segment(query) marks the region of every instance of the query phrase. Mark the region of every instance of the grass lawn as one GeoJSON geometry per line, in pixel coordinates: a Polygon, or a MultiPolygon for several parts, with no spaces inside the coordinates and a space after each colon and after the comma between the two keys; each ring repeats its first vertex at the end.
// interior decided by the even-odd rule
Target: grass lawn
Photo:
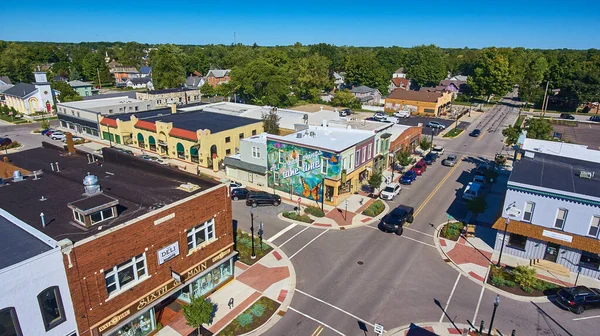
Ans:
{"type": "Polygon", "coordinates": [[[280,305],[279,303],[269,298],[263,296],[260,298],[250,307],[224,328],[219,334],[227,336],[233,336],[245,334],[259,327],[268,321],[271,316],[276,312],[280,305]]]}
{"type": "Polygon", "coordinates": [[[440,232],[440,236],[447,239],[455,241],[457,241],[460,236],[461,233],[464,228],[464,224],[460,222],[456,222],[444,225],[440,232]]]}
{"type": "Polygon", "coordinates": [[[446,133],[443,137],[446,138],[451,138],[455,137],[459,135],[463,132],[463,130],[459,128],[453,128],[453,129],[446,133]]]}
{"type": "Polygon", "coordinates": [[[255,231],[254,242],[256,259],[251,259],[252,247],[252,242],[251,235],[238,229],[236,237],[236,249],[238,253],[239,262],[240,261],[247,265],[252,265],[258,261],[272,250],[272,249],[268,244],[264,243],[261,246],[259,237],[256,233],[258,229],[255,227],[255,231]]]}
{"type": "Polygon", "coordinates": [[[20,121],[24,121],[23,119],[15,118],[14,118],[11,116],[4,114],[0,114],[0,119],[9,122],[14,123],[18,123],[20,121]]]}
{"type": "Polygon", "coordinates": [[[522,115],[520,116],[519,116],[517,120],[515,122],[514,127],[520,127],[523,122],[523,120],[526,118],[524,117],[526,116],[522,115]]]}

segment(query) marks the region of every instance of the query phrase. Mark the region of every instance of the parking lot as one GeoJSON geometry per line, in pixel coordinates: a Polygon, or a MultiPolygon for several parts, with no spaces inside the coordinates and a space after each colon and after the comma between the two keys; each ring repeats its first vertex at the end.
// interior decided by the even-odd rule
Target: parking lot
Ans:
{"type": "Polygon", "coordinates": [[[597,149],[600,144],[600,124],[586,123],[579,123],[576,127],[571,126],[559,125],[552,125],[554,132],[562,134],[562,139],[567,142],[575,143],[585,145],[592,149],[597,149]]]}

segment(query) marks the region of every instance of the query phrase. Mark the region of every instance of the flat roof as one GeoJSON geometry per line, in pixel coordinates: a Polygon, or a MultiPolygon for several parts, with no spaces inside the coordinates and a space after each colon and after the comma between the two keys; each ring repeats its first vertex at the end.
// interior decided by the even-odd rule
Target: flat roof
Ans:
{"type": "Polygon", "coordinates": [[[171,114],[172,112],[171,107],[162,108],[145,111],[115,114],[104,116],[104,118],[112,119],[114,120],[118,119],[122,121],[127,121],[131,120],[131,116],[135,115],[137,119],[142,119],[171,114]]]}
{"type": "Polygon", "coordinates": [[[187,112],[164,115],[144,118],[144,121],[151,122],[159,121],[167,123],[173,122],[173,127],[194,132],[201,129],[208,129],[212,133],[216,133],[244,126],[261,122],[260,120],[226,114],[201,111],[195,111],[191,112],[187,112]]]}
{"type": "MultiPolygon", "coordinates": [[[[53,247],[27,231],[20,227],[12,217],[7,214],[0,213],[0,254],[3,258],[0,258],[0,270],[18,263],[45,252],[51,250],[53,247]]],[[[3,187],[0,191],[2,193],[6,187],[3,187]]],[[[39,213],[38,218],[39,221],[39,213]]]]}
{"type": "Polygon", "coordinates": [[[366,130],[377,132],[387,129],[391,128],[394,124],[367,120],[349,119],[339,119],[337,120],[329,120],[328,122],[331,127],[339,127],[344,128],[349,127],[353,129],[366,130]]]}
{"type": "Polygon", "coordinates": [[[328,127],[311,126],[309,129],[283,136],[268,135],[266,139],[278,141],[277,140],[302,146],[316,147],[335,152],[340,152],[348,148],[364,141],[375,135],[372,131],[349,129],[332,128],[328,127]],[[300,137],[297,135],[303,135],[300,137]]]}
{"type": "Polygon", "coordinates": [[[196,91],[199,89],[181,88],[170,88],[168,89],[153,90],[145,92],[141,92],[139,93],[158,94],[162,94],[179,92],[196,91]]]}
{"type": "Polygon", "coordinates": [[[131,103],[140,103],[144,101],[132,98],[125,96],[120,96],[118,97],[114,97],[101,99],[87,100],[78,101],[72,102],[58,103],[59,106],[87,110],[91,109],[111,106],[120,105],[131,103]]]}
{"type": "Polygon", "coordinates": [[[45,147],[7,154],[11,164],[29,171],[43,171],[38,180],[28,177],[20,182],[11,182],[0,189],[0,203],[4,209],[24,222],[56,240],[67,238],[78,241],[124,223],[161,207],[206,190],[220,183],[189,174],[177,169],[150,162],[112,149],[103,149],[104,160],[101,165],[88,163],[88,157],[79,154],[69,155],[63,150],[45,147]],[[83,180],[88,174],[97,176],[103,194],[118,200],[118,217],[98,224],[87,229],[75,223],[72,210],[68,207],[69,203],[80,201],[85,198],[83,180]],[[191,192],[177,188],[184,183],[191,183],[200,187],[191,192]],[[50,162],[57,162],[61,172],[52,172],[50,162]],[[47,226],[42,228],[40,217],[43,211],[47,226]]]}
{"type": "Polygon", "coordinates": [[[513,164],[513,167],[509,182],[544,188],[583,195],[596,197],[600,197],[600,163],[586,161],[541,153],[533,153],[529,152],[513,164]],[[589,179],[579,177],[580,171],[586,171],[594,173],[593,177],[589,179]]]}

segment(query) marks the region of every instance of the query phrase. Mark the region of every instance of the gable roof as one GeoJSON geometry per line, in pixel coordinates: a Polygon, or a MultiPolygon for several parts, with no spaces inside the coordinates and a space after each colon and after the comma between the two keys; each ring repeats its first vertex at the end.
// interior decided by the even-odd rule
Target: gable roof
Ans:
{"type": "Polygon", "coordinates": [[[402,74],[404,73],[404,69],[403,67],[399,67],[394,73],[398,74],[402,74]]]}
{"type": "Polygon", "coordinates": [[[114,73],[139,73],[139,71],[134,67],[121,66],[117,66],[111,71],[114,73]]]}
{"type": "Polygon", "coordinates": [[[468,78],[468,76],[464,75],[455,75],[457,76],[453,76],[450,80],[462,81],[466,82],[468,78]]]}
{"type": "Polygon", "coordinates": [[[399,89],[395,89],[389,94],[387,98],[394,99],[398,99],[418,101],[431,102],[437,102],[440,97],[442,97],[442,93],[440,92],[420,91],[416,91],[399,89]]]}
{"type": "Polygon", "coordinates": [[[152,67],[148,66],[141,66],[140,69],[140,73],[143,74],[150,74],[152,70],[152,67]]]}
{"type": "Polygon", "coordinates": [[[92,84],[85,82],[77,80],[72,80],[74,81],[69,81],[68,84],[72,87],[91,87],[92,85],[92,84]]]}
{"type": "Polygon", "coordinates": [[[140,78],[131,78],[127,81],[130,82],[133,84],[146,84],[152,81],[153,80],[149,77],[144,77],[140,78]]]}
{"type": "Polygon", "coordinates": [[[23,83],[21,82],[10,88],[5,91],[4,92],[5,95],[13,96],[21,98],[23,98],[29,95],[37,90],[37,89],[34,85],[27,83],[23,83]]]}
{"type": "Polygon", "coordinates": [[[204,80],[203,77],[199,76],[188,76],[186,79],[186,86],[191,87],[196,87],[204,80]]]}
{"type": "Polygon", "coordinates": [[[8,76],[0,76],[0,82],[2,82],[9,85],[12,84],[12,83],[8,76]]]}
{"type": "Polygon", "coordinates": [[[209,70],[206,76],[208,77],[212,75],[213,76],[217,78],[221,78],[227,76],[231,70],[229,69],[212,69],[214,70],[209,70]]]}
{"type": "Polygon", "coordinates": [[[396,77],[392,79],[392,83],[397,87],[408,87],[410,83],[410,79],[406,78],[404,78],[396,77]]]}
{"type": "Polygon", "coordinates": [[[444,86],[453,85],[458,89],[465,89],[467,84],[467,82],[466,81],[452,80],[442,80],[441,82],[440,80],[440,85],[444,86]]]}
{"type": "Polygon", "coordinates": [[[333,72],[333,77],[337,79],[344,79],[344,77],[338,73],[337,72],[333,72]]]}
{"type": "Polygon", "coordinates": [[[373,92],[378,90],[373,88],[372,88],[362,85],[361,86],[355,87],[350,90],[353,93],[368,93],[373,92]]]}

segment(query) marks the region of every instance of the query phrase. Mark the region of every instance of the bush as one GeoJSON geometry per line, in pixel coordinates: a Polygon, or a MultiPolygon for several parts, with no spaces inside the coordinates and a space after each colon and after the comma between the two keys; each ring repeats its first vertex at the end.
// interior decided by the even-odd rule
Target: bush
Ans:
{"type": "Polygon", "coordinates": [[[523,265],[519,265],[514,269],[513,274],[515,282],[518,283],[526,292],[525,288],[531,289],[538,281],[536,277],[536,270],[532,267],[523,265]]]}
{"type": "Polygon", "coordinates": [[[375,217],[375,214],[373,210],[374,209],[369,208],[365,209],[362,213],[363,215],[371,217],[375,217]]]}
{"type": "Polygon", "coordinates": [[[299,221],[307,223],[312,223],[313,221],[310,217],[304,214],[300,215],[299,215],[294,211],[287,211],[282,213],[283,216],[290,219],[299,221]]]}
{"type": "Polygon", "coordinates": [[[516,287],[516,283],[513,281],[509,280],[505,280],[504,283],[505,286],[510,287],[516,287]]]}
{"type": "Polygon", "coordinates": [[[237,242],[238,244],[243,245],[247,247],[251,247],[251,239],[247,237],[243,237],[243,236],[239,238],[238,237],[237,242]]]}
{"type": "Polygon", "coordinates": [[[321,208],[313,206],[309,206],[304,209],[304,212],[312,215],[316,217],[324,217],[325,215],[324,211],[321,210],[321,208]]]}
{"type": "Polygon", "coordinates": [[[252,314],[246,313],[242,313],[244,314],[240,314],[237,318],[237,321],[241,327],[244,327],[252,323],[253,319],[253,318],[252,314]]]}
{"type": "Polygon", "coordinates": [[[19,147],[22,145],[19,142],[15,141],[12,142],[12,143],[6,146],[0,146],[0,149],[3,150],[15,148],[19,147]]]}
{"type": "Polygon", "coordinates": [[[492,276],[491,279],[492,284],[497,287],[501,286],[506,284],[506,282],[503,278],[496,276],[492,276]]]}
{"type": "Polygon", "coordinates": [[[537,280],[535,284],[533,284],[532,288],[539,291],[543,291],[541,292],[551,289],[555,289],[559,287],[559,286],[552,283],[540,280],[537,280]]]}
{"type": "Polygon", "coordinates": [[[266,309],[264,305],[259,303],[255,303],[250,309],[250,313],[256,317],[260,317],[265,313],[266,309]]]}
{"type": "Polygon", "coordinates": [[[463,230],[464,226],[463,224],[459,222],[458,222],[453,223],[448,225],[445,225],[442,229],[442,233],[443,237],[454,240],[458,238],[459,237],[462,230],[463,230]]]}
{"type": "Polygon", "coordinates": [[[533,289],[529,287],[522,287],[522,290],[526,292],[531,294],[532,292],[533,294],[533,289]]]}
{"type": "Polygon", "coordinates": [[[384,203],[380,200],[376,200],[376,201],[363,211],[362,214],[366,216],[374,217],[380,214],[385,208],[385,207],[384,203]]]}

